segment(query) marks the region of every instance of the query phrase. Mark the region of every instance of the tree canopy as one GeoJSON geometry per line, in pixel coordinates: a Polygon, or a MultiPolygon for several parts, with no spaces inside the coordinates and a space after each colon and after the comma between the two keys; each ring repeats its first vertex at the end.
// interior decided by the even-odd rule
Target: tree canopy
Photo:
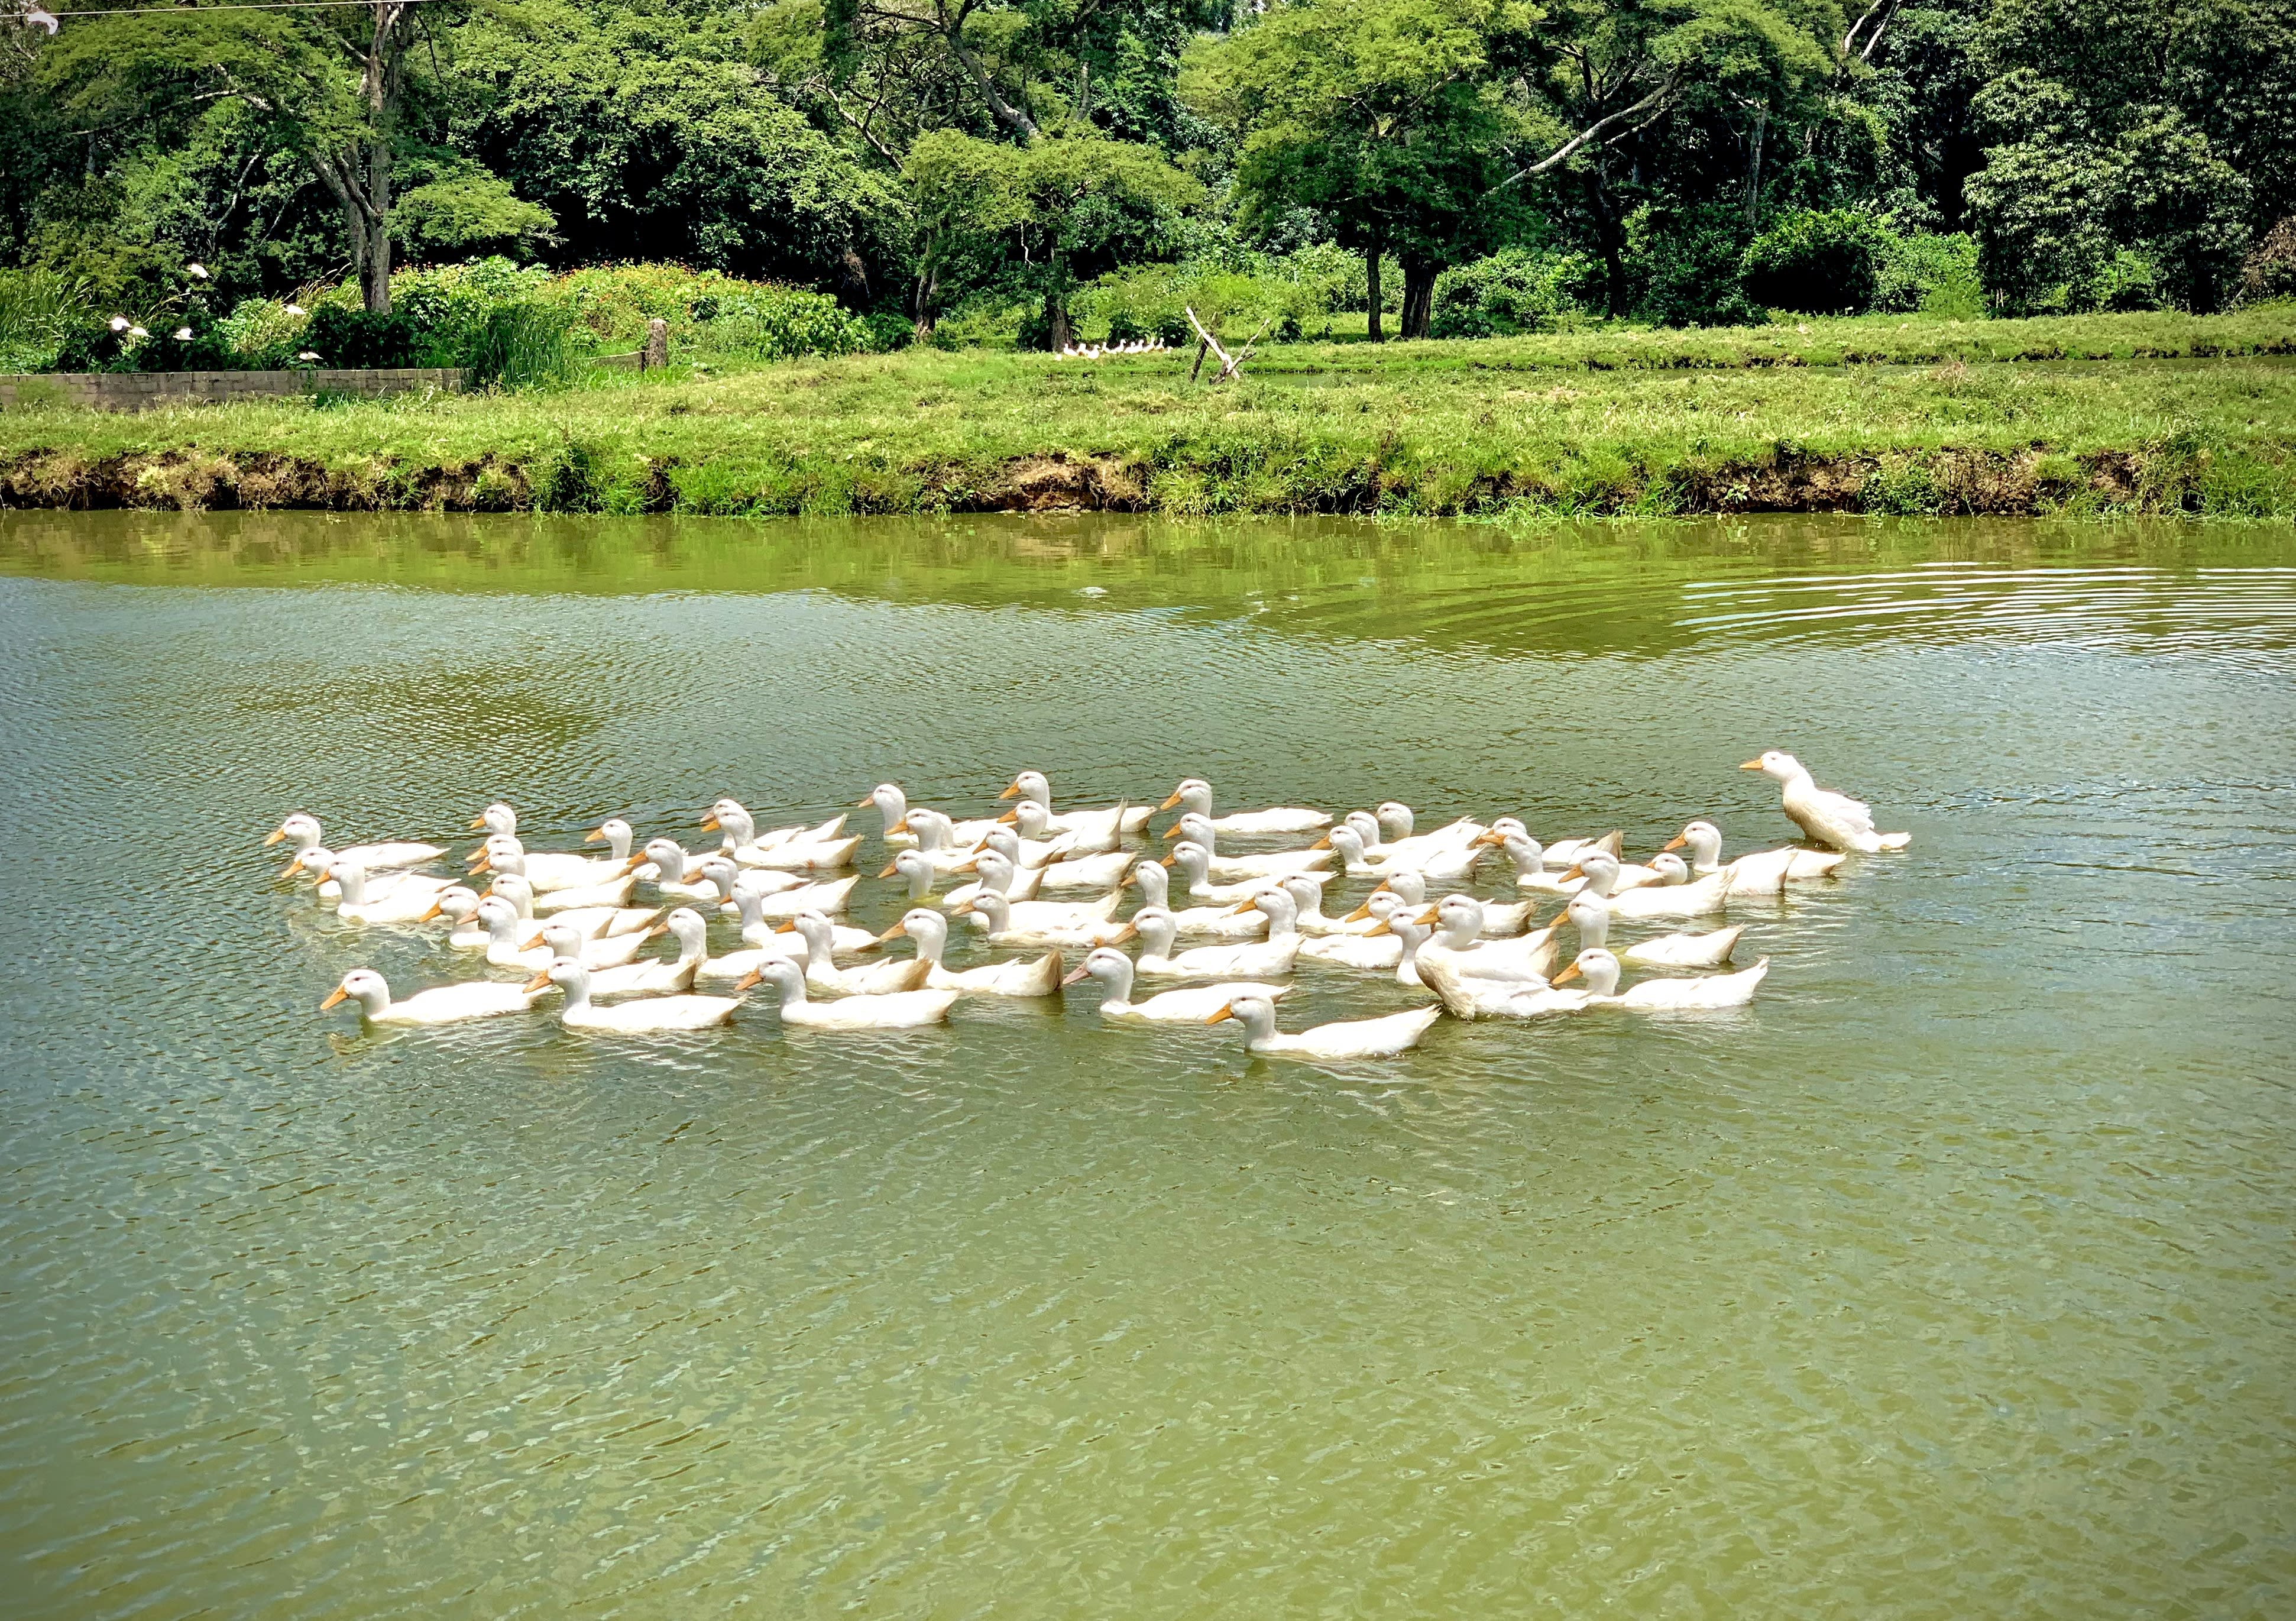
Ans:
{"type": "Polygon", "coordinates": [[[1738,319],[1782,299],[1886,300],[1917,266],[1973,265],[1973,296],[2001,311],[2170,305],[2211,309],[2258,285],[2258,245],[2296,212],[2296,0],[2144,0],[2103,11],[2056,0],[393,0],[266,10],[133,2],[122,14],[62,14],[58,31],[0,19],[0,266],[43,267],[121,308],[160,300],[196,260],[228,292],[274,293],[348,275],[383,309],[394,265],[496,254],[554,267],[654,259],[828,291],[856,310],[898,311],[922,337],[968,300],[1026,309],[1034,341],[1065,341],[1079,288],[1127,267],[1182,259],[1226,269],[1302,253],[1352,253],[1371,334],[1429,335],[1440,276],[1495,252],[1516,267],[1490,284],[1562,288],[1608,315],[1677,321],[1738,319]]]}

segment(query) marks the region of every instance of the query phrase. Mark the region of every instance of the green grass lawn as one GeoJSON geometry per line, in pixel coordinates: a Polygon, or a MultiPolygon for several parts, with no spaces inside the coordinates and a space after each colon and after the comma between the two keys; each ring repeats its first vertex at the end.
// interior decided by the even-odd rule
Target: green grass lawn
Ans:
{"type": "Polygon", "coordinates": [[[0,415],[0,497],[9,503],[458,507],[761,514],[1111,506],[1183,513],[1320,511],[1459,514],[1521,509],[1579,514],[1801,509],[1894,512],[2189,511],[2247,515],[2296,515],[2296,306],[2204,317],[2160,314],[1962,323],[1888,317],[1700,331],[1600,330],[1476,342],[1287,344],[1262,350],[1237,383],[1190,383],[1185,352],[1084,361],[985,350],[913,351],[759,366],[706,359],[644,379],[616,374],[564,391],[338,403],[288,400],[111,415],[40,406],[0,415]]]}

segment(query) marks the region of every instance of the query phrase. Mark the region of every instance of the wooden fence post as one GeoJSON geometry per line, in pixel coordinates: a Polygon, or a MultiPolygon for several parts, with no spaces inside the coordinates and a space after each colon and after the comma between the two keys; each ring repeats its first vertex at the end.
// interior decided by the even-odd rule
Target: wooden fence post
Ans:
{"type": "Polygon", "coordinates": [[[668,323],[664,318],[649,319],[646,338],[641,358],[641,371],[648,371],[666,367],[668,357],[668,323]]]}

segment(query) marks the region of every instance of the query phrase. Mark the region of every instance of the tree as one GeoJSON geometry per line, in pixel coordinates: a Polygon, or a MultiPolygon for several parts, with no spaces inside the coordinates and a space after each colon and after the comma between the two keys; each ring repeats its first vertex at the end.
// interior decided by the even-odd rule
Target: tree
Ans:
{"type": "Polygon", "coordinates": [[[556,224],[550,257],[574,264],[616,259],[669,259],[731,273],[836,283],[857,304],[901,264],[902,202],[894,186],[775,96],[758,70],[701,39],[674,35],[635,13],[592,28],[570,12],[547,33],[489,29],[463,42],[463,55],[485,65],[466,70],[466,105],[454,122],[456,141],[525,199],[548,209],[556,224]]]}
{"type": "Polygon", "coordinates": [[[1055,350],[1070,343],[1070,299],[1083,279],[1168,251],[1179,213],[1201,202],[1201,187],[1143,145],[1084,134],[1042,136],[1022,146],[1008,146],[947,131],[923,136],[913,146],[906,172],[918,232],[915,315],[920,332],[930,332],[940,300],[952,289],[951,269],[967,259],[982,269],[996,262],[985,250],[991,243],[1000,251],[998,268],[1015,285],[1041,299],[1044,341],[1055,350]]]}
{"type": "Polygon", "coordinates": [[[1404,336],[1426,336],[1435,276],[1469,248],[1488,216],[1487,201],[1505,173],[1505,144],[1514,125],[1496,75],[1523,46],[1541,12],[1523,0],[1292,0],[1223,39],[1201,43],[1184,63],[1182,89],[1201,114],[1237,138],[1236,187],[1247,226],[1266,229],[1293,208],[1312,208],[1332,222],[1341,244],[1365,254],[1369,277],[1369,336],[1382,340],[1380,259],[1396,251],[1405,267],[1404,336]]]}
{"type": "Polygon", "coordinates": [[[192,13],[170,6],[73,22],[50,48],[41,66],[49,89],[64,109],[95,126],[177,120],[206,103],[234,99],[261,116],[275,138],[295,153],[337,203],[350,261],[370,311],[389,310],[394,158],[414,11],[407,0],[368,0],[368,4],[330,10],[192,13]]]}
{"type": "Polygon", "coordinates": [[[2287,205],[2291,144],[2296,144],[2296,80],[2284,57],[2296,44],[2296,10],[2284,0],[2194,5],[2152,0],[2098,11],[2059,0],[1997,0],[1979,38],[1979,63],[1989,77],[1972,109],[1986,138],[1984,167],[1964,186],[1987,284],[2007,309],[2083,308],[2114,300],[2135,278],[2188,309],[2212,309],[2231,294],[2247,244],[2287,205]]]}

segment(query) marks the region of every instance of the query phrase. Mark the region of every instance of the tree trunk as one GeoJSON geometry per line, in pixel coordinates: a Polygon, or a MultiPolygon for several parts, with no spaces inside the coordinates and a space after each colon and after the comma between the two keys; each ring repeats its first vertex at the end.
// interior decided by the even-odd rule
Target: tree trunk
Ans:
{"type": "Polygon", "coordinates": [[[938,289],[938,270],[920,269],[915,284],[913,302],[914,321],[913,341],[920,343],[929,341],[932,336],[937,320],[936,302],[938,289]]]}
{"type": "Polygon", "coordinates": [[[1062,352],[1071,346],[1072,339],[1070,313],[1066,308],[1064,296],[1057,292],[1048,292],[1046,299],[1045,312],[1048,332],[1049,346],[1054,353],[1062,352]]]}
{"type": "Polygon", "coordinates": [[[1369,341],[1375,343],[1383,341],[1382,321],[1382,292],[1381,281],[1381,263],[1384,243],[1375,235],[1365,251],[1367,276],[1367,336],[1369,341]]]}
{"type": "Polygon", "coordinates": [[[1611,318],[1623,318],[1628,312],[1628,291],[1623,249],[1623,230],[1607,180],[1607,153],[1590,169],[1587,175],[1587,198],[1599,253],[1605,268],[1605,314],[1611,318]]]}
{"type": "Polygon", "coordinates": [[[1400,319],[1400,336],[1406,340],[1427,338],[1431,334],[1432,292],[1439,268],[1433,263],[1406,256],[1403,261],[1404,281],[1403,300],[1400,319]]]}
{"type": "Polygon", "coordinates": [[[362,94],[372,126],[364,142],[365,214],[367,221],[368,250],[362,279],[366,309],[376,314],[388,313],[390,309],[392,163],[395,128],[403,86],[403,62],[408,12],[407,0],[373,0],[373,36],[363,70],[362,94]]]}
{"type": "Polygon", "coordinates": [[[1759,180],[1764,143],[1769,110],[1766,103],[1757,108],[1751,142],[1751,153],[1746,184],[1745,204],[1745,219],[1750,229],[1756,225],[1759,192],[1759,180]]]}

